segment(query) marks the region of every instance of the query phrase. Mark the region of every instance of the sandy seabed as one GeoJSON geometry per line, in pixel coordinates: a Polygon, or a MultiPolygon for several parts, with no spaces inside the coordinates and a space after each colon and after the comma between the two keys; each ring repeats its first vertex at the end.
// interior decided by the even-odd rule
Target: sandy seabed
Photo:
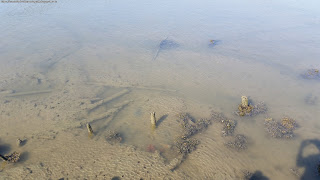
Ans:
{"type": "MultiPolygon", "coordinates": [[[[19,163],[8,163],[0,173],[2,179],[110,179],[114,178],[127,179],[244,179],[245,172],[253,172],[260,171],[266,176],[272,179],[287,179],[298,178],[290,169],[295,168],[297,151],[299,146],[296,140],[288,141],[277,140],[267,137],[263,126],[264,116],[260,116],[256,118],[240,119],[232,115],[232,110],[224,114],[230,119],[236,118],[239,122],[234,134],[243,134],[249,137],[248,149],[240,152],[226,147],[225,143],[233,138],[221,136],[222,125],[214,122],[206,130],[195,135],[200,142],[196,150],[189,154],[183,162],[173,169],[172,165],[180,155],[173,150],[175,138],[181,134],[181,128],[177,118],[177,114],[186,112],[197,118],[209,118],[211,111],[223,112],[227,109],[198,102],[192,98],[179,94],[179,90],[154,85],[150,79],[154,78],[162,83],[169,79],[169,84],[176,81],[168,76],[184,81],[177,81],[183,89],[197,84],[201,87],[206,87],[205,73],[201,74],[193,80],[187,74],[193,71],[191,66],[180,70],[187,77],[179,76],[174,67],[168,70],[164,64],[154,62],[159,69],[154,68],[152,78],[145,77],[143,72],[138,72],[139,64],[130,71],[119,64],[109,66],[99,65],[100,60],[91,59],[90,63],[84,60],[79,59],[77,54],[56,63],[42,62],[45,66],[50,64],[50,68],[42,66],[38,69],[17,65],[14,72],[4,69],[1,81],[0,104],[1,113],[0,150],[1,154],[6,154],[15,151],[22,153],[19,163]],[[107,131],[115,131],[121,133],[123,138],[121,143],[110,144],[106,141],[107,131]],[[160,122],[154,131],[150,125],[150,112],[155,112],[160,122]],[[85,123],[90,123],[94,132],[94,137],[89,138],[85,123]],[[15,144],[18,137],[25,142],[20,148],[15,144]],[[108,67],[106,70],[98,67],[108,67]],[[148,148],[154,146],[154,151],[148,148]]],[[[297,168],[298,176],[302,174],[304,168],[297,168]]],[[[159,57],[159,61],[164,60],[159,57]]]]}

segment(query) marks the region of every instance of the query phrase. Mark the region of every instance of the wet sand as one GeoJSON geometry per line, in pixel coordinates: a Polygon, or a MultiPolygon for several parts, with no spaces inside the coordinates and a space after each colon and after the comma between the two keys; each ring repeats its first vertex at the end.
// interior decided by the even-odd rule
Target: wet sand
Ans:
{"type": "MultiPolygon", "coordinates": [[[[268,113],[252,117],[238,117],[233,114],[241,100],[235,87],[217,95],[213,93],[213,103],[209,104],[195,100],[194,96],[189,96],[195,88],[191,85],[196,81],[200,92],[213,88],[218,88],[216,92],[228,86],[226,82],[223,87],[210,86],[205,78],[189,77],[187,72],[195,73],[190,69],[181,70],[181,75],[185,72],[186,77],[178,77],[185,80],[178,84],[168,85],[167,87],[159,86],[166,78],[156,79],[159,75],[174,78],[176,71],[167,68],[167,73],[162,72],[163,63],[151,64],[146,62],[142,63],[150,67],[155,67],[150,77],[142,78],[146,72],[141,72],[118,69],[115,73],[110,69],[112,65],[107,66],[107,71],[99,71],[100,63],[112,63],[97,61],[91,56],[90,65],[78,58],[79,54],[74,54],[72,58],[58,64],[46,73],[21,73],[9,81],[2,79],[6,84],[6,89],[1,90],[1,116],[2,122],[1,143],[7,146],[7,152],[18,151],[22,153],[21,162],[14,164],[7,164],[5,168],[1,173],[3,177],[14,179],[53,178],[68,178],[73,179],[94,178],[109,179],[116,176],[122,179],[135,179],[140,177],[144,179],[222,179],[236,179],[243,178],[243,171],[254,172],[258,170],[271,179],[291,179],[296,177],[290,169],[296,167],[296,157],[301,139],[316,138],[319,133],[302,121],[303,111],[295,113],[291,106],[283,107],[280,112],[270,99],[256,94],[248,88],[241,89],[240,93],[245,92],[251,93],[253,98],[266,100],[269,109],[268,113]],[[238,152],[223,145],[233,137],[221,137],[222,125],[215,122],[205,131],[194,136],[201,142],[194,152],[190,153],[180,166],[173,171],[170,170],[170,163],[179,154],[173,151],[174,141],[181,131],[180,125],[177,121],[177,114],[187,112],[196,118],[209,118],[212,110],[223,113],[229,118],[235,119],[239,122],[234,134],[243,134],[249,137],[250,143],[247,150],[238,152]],[[303,126],[296,131],[297,137],[291,140],[275,139],[269,137],[264,128],[264,118],[270,116],[278,118],[289,113],[294,118],[303,126]],[[109,129],[122,133],[123,137],[121,144],[109,144],[105,138],[109,129]],[[156,111],[157,118],[163,118],[157,128],[153,131],[150,125],[150,113],[156,111]],[[89,121],[95,133],[93,138],[89,138],[85,125],[89,121]],[[26,140],[25,146],[17,147],[15,143],[17,138],[26,140]],[[149,78],[155,79],[154,84],[148,86],[144,81],[148,82],[149,78]],[[157,151],[148,152],[148,147],[151,143],[157,151]]],[[[222,60],[230,62],[230,58],[212,58],[217,65],[227,66],[222,60]]],[[[212,72],[204,71],[196,73],[202,76],[212,72]]],[[[229,76],[226,75],[217,79],[217,83],[229,76]]],[[[298,172],[303,174],[303,168],[299,168],[298,172]]],[[[316,148],[310,151],[316,152],[316,148]]]]}

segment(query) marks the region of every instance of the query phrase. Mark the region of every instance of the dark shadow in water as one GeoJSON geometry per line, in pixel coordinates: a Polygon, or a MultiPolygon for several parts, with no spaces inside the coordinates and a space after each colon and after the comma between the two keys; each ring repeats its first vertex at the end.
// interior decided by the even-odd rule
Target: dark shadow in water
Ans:
{"type": "Polygon", "coordinates": [[[29,152],[26,151],[26,152],[21,153],[20,157],[19,162],[24,162],[28,160],[29,158],[29,152]]]}
{"type": "Polygon", "coordinates": [[[247,180],[269,180],[269,178],[263,175],[264,174],[260,171],[255,171],[254,174],[247,180]]]}
{"type": "Polygon", "coordinates": [[[9,144],[3,144],[1,145],[0,146],[0,154],[3,155],[10,153],[11,147],[9,144]]]}
{"type": "Polygon", "coordinates": [[[27,142],[27,139],[25,139],[21,141],[20,146],[24,146],[27,142]]]}
{"type": "Polygon", "coordinates": [[[158,47],[157,51],[152,60],[154,61],[157,58],[161,51],[174,49],[179,47],[180,45],[176,42],[172,40],[168,40],[168,36],[167,38],[161,41],[158,47]]]}
{"type": "Polygon", "coordinates": [[[113,176],[111,180],[121,180],[121,178],[117,176],[114,176],[114,178],[113,176]]]}
{"type": "Polygon", "coordinates": [[[298,167],[304,167],[305,169],[304,173],[301,177],[300,179],[303,180],[313,180],[320,179],[320,171],[319,167],[320,159],[320,140],[314,139],[308,139],[310,140],[306,140],[302,141],[296,160],[296,163],[298,167]],[[303,157],[303,152],[306,147],[310,145],[313,145],[317,147],[319,151],[317,154],[313,154],[306,157],[303,157]]]}
{"type": "Polygon", "coordinates": [[[159,120],[157,121],[156,126],[158,126],[169,116],[166,114],[162,116],[161,116],[159,120]]]}

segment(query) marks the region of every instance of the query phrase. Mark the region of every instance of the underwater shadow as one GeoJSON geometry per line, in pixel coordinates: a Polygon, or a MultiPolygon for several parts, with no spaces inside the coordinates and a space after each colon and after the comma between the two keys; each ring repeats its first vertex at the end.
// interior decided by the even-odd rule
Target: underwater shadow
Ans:
{"type": "Polygon", "coordinates": [[[308,139],[310,140],[306,140],[302,141],[296,160],[296,163],[298,167],[304,167],[305,169],[304,173],[301,177],[300,179],[303,180],[313,180],[320,179],[320,140],[316,139],[308,139]],[[310,145],[314,145],[317,148],[319,152],[316,154],[314,154],[304,157],[303,156],[304,149],[310,145]]]}
{"type": "Polygon", "coordinates": [[[22,152],[24,153],[21,153],[20,157],[19,162],[23,162],[22,163],[28,160],[29,158],[29,154],[31,153],[27,152],[22,152]]]}
{"type": "Polygon", "coordinates": [[[168,114],[164,114],[166,115],[161,116],[159,120],[156,122],[156,126],[159,126],[168,116],[168,114]]]}
{"type": "Polygon", "coordinates": [[[24,146],[26,144],[28,140],[26,139],[25,139],[21,141],[20,146],[24,146]]]}
{"type": "Polygon", "coordinates": [[[8,144],[2,144],[4,145],[0,145],[0,154],[3,155],[9,153],[11,149],[11,146],[8,144]]]}
{"type": "Polygon", "coordinates": [[[153,60],[157,60],[156,59],[160,53],[160,52],[170,50],[176,49],[176,48],[180,47],[180,44],[172,40],[169,40],[168,37],[167,38],[161,41],[157,49],[156,53],[153,58],[152,60],[155,61],[153,60]]]}
{"type": "Polygon", "coordinates": [[[269,178],[263,175],[264,174],[260,171],[255,171],[252,175],[248,180],[269,180],[269,178]]]}

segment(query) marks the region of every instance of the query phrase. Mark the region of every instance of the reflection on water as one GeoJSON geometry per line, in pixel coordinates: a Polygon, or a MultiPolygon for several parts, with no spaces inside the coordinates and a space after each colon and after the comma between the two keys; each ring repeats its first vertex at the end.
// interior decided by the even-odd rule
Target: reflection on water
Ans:
{"type": "Polygon", "coordinates": [[[54,179],[67,178],[108,179],[157,178],[188,179],[319,179],[319,133],[320,125],[319,90],[320,25],[319,2],[314,0],[303,2],[282,0],[278,2],[228,1],[204,1],[195,3],[191,1],[162,1],[156,2],[142,1],[133,3],[129,1],[101,1],[97,2],[60,0],[56,3],[1,3],[0,8],[0,64],[0,106],[1,111],[0,142],[0,154],[4,156],[16,151],[21,153],[20,161],[16,163],[7,163],[0,173],[2,177],[17,179],[54,179]],[[244,106],[246,116],[239,116],[242,95],[254,101],[244,106]],[[252,117],[252,112],[256,112],[259,102],[266,104],[267,110],[252,117]],[[150,112],[155,112],[156,125],[153,129],[150,121],[150,112]],[[181,122],[178,114],[188,113],[192,118],[181,122]],[[89,122],[93,132],[89,139],[87,128],[89,122]],[[213,112],[222,113],[224,116],[213,116],[213,112]],[[17,139],[23,140],[23,145],[17,145],[17,139]],[[283,121],[284,117],[291,121],[283,121]],[[300,126],[293,126],[292,122],[300,126]]]}

